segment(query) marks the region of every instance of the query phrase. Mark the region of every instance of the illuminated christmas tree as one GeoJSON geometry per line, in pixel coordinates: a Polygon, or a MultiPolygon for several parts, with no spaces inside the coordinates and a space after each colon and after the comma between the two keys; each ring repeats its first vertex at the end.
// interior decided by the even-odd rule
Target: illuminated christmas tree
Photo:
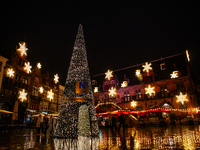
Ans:
{"type": "Polygon", "coordinates": [[[78,135],[83,136],[94,136],[92,137],[98,136],[99,130],[96,115],[95,107],[93,101],[93,95],[90,76],[85,45],[85,42],[83,32],[82,25],[79,25],[78,31],[75,42],[73,50],[70,64],[66,81],[65,86],[62,103],[60,109],[56,130],[54,136],[64,138],[78,138],[78,135]]]}

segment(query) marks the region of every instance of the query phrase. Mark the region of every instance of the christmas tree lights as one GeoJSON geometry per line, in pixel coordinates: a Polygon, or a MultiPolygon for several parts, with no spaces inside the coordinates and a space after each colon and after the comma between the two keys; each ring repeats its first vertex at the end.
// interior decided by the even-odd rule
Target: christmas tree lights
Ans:
{"type": "Polygon", "coordinates": [[[79,25],[78,32],[76,38],[68,71],[67,80],[66,78],[65,88],[59,114],[56,128],[54,136],[56,137],[63,138],[77,139],[79,136],[83,136],[87,137],[88,136],[97,137],[99,133],[98,125],[95,108],[93,101],[93,94],[90,77],[86,51],[82,25],[79,25]]]}

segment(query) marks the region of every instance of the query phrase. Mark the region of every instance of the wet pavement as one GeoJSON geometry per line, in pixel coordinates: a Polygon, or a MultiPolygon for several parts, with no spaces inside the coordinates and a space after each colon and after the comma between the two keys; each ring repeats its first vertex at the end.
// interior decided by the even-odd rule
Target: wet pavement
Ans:
{"type": "Polygon", "coordinates": [[[151,149],[156,150],[165,150],[169,149],[178,150],[200,150],[200,125],[195,125],[191,126],[187,125],[173,125],[175,126],[163,127],[150,127],[126,128],[124,132],[121,127],[120,133],[116,131],[109,128],[100,128],[99,138],[80,137],[76,140],[66,139],[56,139],[48,136],[44,137],[38,136],[36,134],[36,129],[27,129],[25,128],[21,130],[10,131],[4,132],[0,131],[0,150],[26,150],[30,149],[41,150],[71,150],[69,149],[78,150],[111,150],[109,149],[116,150],[142,150],[146,149],[151,150],[151,149]]]}

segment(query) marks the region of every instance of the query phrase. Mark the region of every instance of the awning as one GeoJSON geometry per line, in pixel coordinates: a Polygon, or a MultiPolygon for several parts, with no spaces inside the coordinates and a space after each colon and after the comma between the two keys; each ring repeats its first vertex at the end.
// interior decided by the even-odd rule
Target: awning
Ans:
{"type": "Polygon", "coordinates": [[[11,114],[14,113],[6,110],[1,110],[0,108],[0,114],[11,114]]]}

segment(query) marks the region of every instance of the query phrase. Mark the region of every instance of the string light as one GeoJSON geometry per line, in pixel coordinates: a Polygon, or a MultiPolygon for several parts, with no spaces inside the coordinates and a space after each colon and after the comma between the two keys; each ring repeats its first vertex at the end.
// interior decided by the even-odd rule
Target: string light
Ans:
{"type": "Polygon", "coordinates": [[[106,77],[109,81],[111,78],[112,76],[113,78],[112,72],[114,72],[109,70],[105,73],[106,75],[105,79],[106,77]]]}
{"type": "Polygon", "coordinates": [[[12,68],[11,70],[9,67],[7,74],[8,75],[10,76],[8,77],[13,77],[14,75],[15,70],[14,72],[12,68]]]}

